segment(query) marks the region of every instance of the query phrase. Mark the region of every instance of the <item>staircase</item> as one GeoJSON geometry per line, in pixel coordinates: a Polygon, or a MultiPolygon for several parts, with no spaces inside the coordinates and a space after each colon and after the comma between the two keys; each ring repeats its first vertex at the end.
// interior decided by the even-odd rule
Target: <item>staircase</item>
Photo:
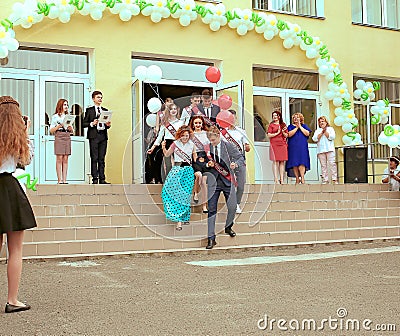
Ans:
{"type": "MultiPolygon", "coordinates": [[[[175,231],[175,224],[165,220],[161,198],[161,185],[39,185],[36,192],[29,191],[29,197],[36,216],[38,227],[25,233],[24,259],[88,256],[139,253],[169,252],[181,250],[204,250],[206,243],[207,217],[201,213],[201,206],[194,206],[190,225],[185,225],[182,231],[175,231]]],[[[233,238],[221,233],[217,237],[218,249],[278,246],[371,240],[400,239],[400,193],[388,191],[388,185],[360,184],[339,185],[247,185],[242,203],[243,213],[236,217],[234,229],[238,234],[233,238]]],[[[223,232],[226,210],[222,197],[217,218],[217,229],[223,232]]]]}

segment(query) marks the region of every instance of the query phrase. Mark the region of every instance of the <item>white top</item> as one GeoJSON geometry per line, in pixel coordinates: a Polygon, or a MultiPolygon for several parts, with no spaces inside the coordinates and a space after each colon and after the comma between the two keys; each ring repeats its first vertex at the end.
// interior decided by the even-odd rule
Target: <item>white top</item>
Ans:
{"type": "Polygon", "coordinates": [[[235,129],[231,130],[230,129],[226,129],[229,135],[239,144],[242,149],[242,153],[246,152],[245,151],[245,144],[249,144],[248,137],[245,130],[241,128],[236,126],[235,129]]]}
{"type": "MultiPolygon", "coordinates": [[[[175,145],[191,158],[195,147],[195,144],[190,140],[185,144],[184,144],[179,140],[174,141],[175,145]]],[[[174,162],[185,162],[187,161],[183,160],[174,150],[174,162]]]]}
{"type": "MultiPolygon", "coordinates": [[[[400,182],[395,180],[396,179],[390,178],[389,183],[391,186],[391,190],[394,191],[399,191],[400,189],[400,182]]],[[[388,167],[384,169],[384,175],[382,176],[382,180],[383,180],[389,176],[389,169],[388,167]]],[[[397,167],[394,171],[394,175],[397,175],[400,171],[399,167],[397,167]]]]}
{"type": "MultiPolygon", "coordinates": [[[[154,145],[159,146],[163,138],[166,140],[175,140],[175,137],[168,131],[164,125],[163,124],[160,128],[158,135],[154,143],[154,145]]],[[[183,125],[183,122],[181,120],[177,119],[173,121],[169,121],[170,124],[174,127],[176,131],[183,125]]]]}
{"type": "Polygon", "coordinates": [[[8,156],[3,162],[0,167],[0,173],[12,173],[15,171],[17,163],[18,160],[14,157],[10,156],[8,156]]]}
{"type": "Polygon", "coordinates": [[[55,127],[59,124],[63,124],[64,118],[65,118],[65,114],[63,113],[60,115],[57,113],[53,115],[51,119],[50,129],[55,127]]]}
{"type": "Polygon", "coordinates": [[[334,141],[335,137],[335,132],[333,128],[334,127],[327,126],[327,131],[329,135],[328,139],[325,134],[318,140],[318,135],[322,133],[322,129],[318,128],[315,132],[313,137],[312,138],[314,142],[317,142],[317,154],[321,153],[325,153],[335,151],[334,141]]]}
{"type": "MultiPolygon", "coordinates": [[[[203,130],[202,131],[193,133],[196,137],[203,145],[204,146],[210,143],[208,138],[207,136],[207,132],[203,130]]],[[[196,152],[198,152],[202,151],[201,149],[197,148],[197,145],[196,148],[196,152]]]]}

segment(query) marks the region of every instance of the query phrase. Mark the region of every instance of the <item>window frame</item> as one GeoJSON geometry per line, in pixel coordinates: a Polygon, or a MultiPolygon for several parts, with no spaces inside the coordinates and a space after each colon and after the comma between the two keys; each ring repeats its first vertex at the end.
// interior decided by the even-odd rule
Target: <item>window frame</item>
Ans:
{"type": "Polygon", "coordinates": [[[252,3],[253,9],[271,12],[280,13],[291,15],[306,17],[313,18],[317,18],[324,19],[324,0],[311,0],[309,1],[314,1],[316,10],[316,15],[308,14],[301,14],[297,13],[297,0],[289,0],[289,4],[291,9],[291,11],[284,11],[276,9],[273,8],[273,0],[253,0],[252,3]],[[257,6],[262,3],[267,4],[267,8],[262,8],[262,6],[257,6]]]}
{"type": "MultiPolygon", "coordinates": [[[[397,27],[392,27],[388,25],[388,21],[387,10],[388,7],[387,0],[379,0],[381,15],[381,20],[382,24],[380,25],[368,22],[368,11],[367,0],[361,0],[361,21],[363,22],[354,21],[352,15],[352,23],[355,24],[359,24],[374,27],[382,28],[392,30],[400,30],[400,12],[397,13],[397,27]]],[[[397,5],[400,6],[400,0],[395,0],[397,1],[397,5]]]]}

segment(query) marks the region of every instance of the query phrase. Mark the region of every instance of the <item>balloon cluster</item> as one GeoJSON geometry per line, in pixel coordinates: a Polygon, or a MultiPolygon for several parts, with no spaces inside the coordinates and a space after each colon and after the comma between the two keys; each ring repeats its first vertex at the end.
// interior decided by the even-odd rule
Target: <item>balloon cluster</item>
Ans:
{"type": "Polygon", "coordinates": [[[7,27],[7,28],[2,25],[1,27],[0,25],[0,58],[4,58],[8,56],[9,51],[15,51],[19,48],[19,44],[17,40],[15,38],[15,33],[12,29],[7,27]]]}
{"type": "Polygon", "coordinates": [[[150,16],[151,21],[155,23],[161,22],[160,21],[164,18],[168,18],[171,14],[171,12],[167,6],[167,1],[165,0],[148,0],[146,5],[149,5],[142,9],[142,14],[145,16],[150,16]]]}
{"type": "Polygon", "coordinates": [[[160,67],[156,65],[152,65],[148,67],[144,66],[137,66],[134,71],[134,73],[135,77],[142,81],[146,81],[154,83],[159,83],[162,77],[162,71],[160,67]]]}
{"type": "Polygon", "coordinates": [[[236,8],[234,9],[233,10],[233,18],[228,22],[228,26],[233,29],[236,29],[238,35],[242,36],[246,34],[250,30],[254,29],[254,23],[252,20],[252,11],[249,9],[242,9],[236,8]]]}
{"type": "Polygon", "coordinates": [[[196,7],[194,0],[176,0],[175,4],[171,6],[170,10],[171,12],[171,16],[174,18],[179,19],[179,23],[183,26],[187,26],[193,21],[197,19],[197,14],[194,10],[196,7]]]}
{"type": "Polygon", "coordinates": [[[400,148],[400,126],[398,125],[386,125],[384,129],[380,134],[378,138],[378,142],[383,145],[387,145],[391,148],[400,148]]]}
{"type": "Polygon", "coordinates": [[[60,22],[64,23],[68,23],[71,19],[71,15],[75,13],[76,7],[72,5],[67,1],[63,0],[54,0],[54,5],[49,7],[48,17],[52,19],[56,19],[58,18],[60,22]]]}
{"type": "Polygon", "coordinates": [[[366,82],[363,80],[357,80],[356,85],[357,89],[355,90],[353,94],[356,99],[360,99],[361,104],[366,105],[368,105],[371,101],[371,100],[375,99],[375,95],[374,91],[379,90],[380,86],[379,82],[366,82]]]}
{"type": "Polygon", "coordinates": [[[377,124],[381,123],[382,124],[386,124],[388,121],[390,113],[389,101],[390,100],[387,99],[383,100],[378,100],[375,105],[373,105],[370,109],[371,115],[372,113],[371,120],[371,124],[377,124]]]}
{"type": "Polygon", "coordinates": [[[196,9],[197,13],[201,16],[203,23],[208,24],[212,31],[218,31],[222,25],[223,26],[227,24],[227,18],[225,15],[226,11],[225,6],[221,3],[216,5],[208,3],[204,6],[198,6],[196,9]]]}
{"type": "Polygon", "coordinates": [[[290,23],[286,23],[280,22],[278,29],[280,30],[279,35],[282,40],[283,38],[283,46],[287,49],[292,48],[295,44],[296,46],[300,45],[301,41],[301,37],[299,35],[301,29],[299,25],[290,23]]]}
{"type": "Polygon", "coordinates": [[[277,19],[274,15],[268,15],[264,13],[260,13],[258,14],[259,18],[257,25],[256,23],[255,31],[260,34],[264,34],[263,35],[266,40],[272,40],[279,32],[277,25],[278,20],[277,19]]]}
{"type": "Polygon", "coordinates": [[[116,2],[114,6],[115,7],[110,7],[110,12],[113,14],[118,14],[121,20],[123,21],[127,21],[131,20],[132,16],[136,16],[140,13],[140,9],[139,5],[135,2],[130,0],[121,0],[121,2],[116,2]]]}

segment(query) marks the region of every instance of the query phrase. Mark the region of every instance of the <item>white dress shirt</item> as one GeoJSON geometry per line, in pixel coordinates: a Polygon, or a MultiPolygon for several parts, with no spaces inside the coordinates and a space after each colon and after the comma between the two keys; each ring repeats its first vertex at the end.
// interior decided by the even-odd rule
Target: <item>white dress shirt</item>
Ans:
{"type": "Polygon", "coordinates": [[[247,135],[245,130],[241,128],[236,126],[233,130],[229,129],[226,129],[230,136],[238,143],[242,150],[242,153],[246,152],[245,151],[245,144],[249,144],[248,136],[247,135]]]}
{"type": "Polygon", "coordinates": [[[12,173],[15,171],[17,163],[18,160],[14,157],[10,156],[7,156],[3,161],[0,167],[0,173],[12,173]]]}

